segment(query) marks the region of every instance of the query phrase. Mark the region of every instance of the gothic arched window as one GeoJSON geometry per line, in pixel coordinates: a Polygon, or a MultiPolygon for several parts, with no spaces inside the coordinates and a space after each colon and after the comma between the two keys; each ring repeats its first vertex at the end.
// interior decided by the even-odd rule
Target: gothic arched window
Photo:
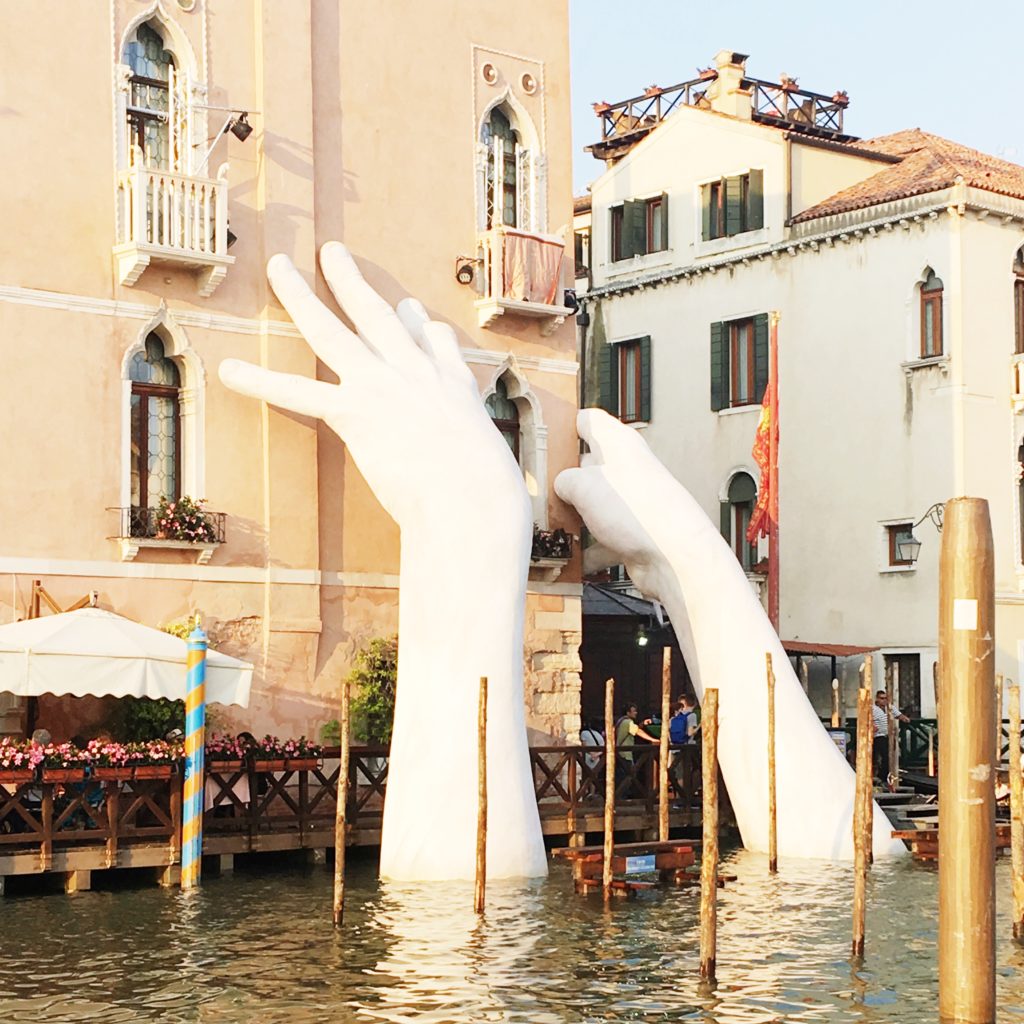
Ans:
{"type": "Polygon", "coordinates": [[[144,166],[170,170],[175,164],[175,155],[171,152],[174,93],[174,57],[165,47],[163,38],[150,21],[139,26],[134,36],[125,47],[123,61],[131,70],[127,108],[128,134],[130,151],[140,150],[144,166]]]}
{"type": "Polygon", "coordinates": [[[922,359],[937,357],[943,355],[943,322],[942,311],[943,283],[930,268],[920,287],[920,310],[921,350],[920,355],[922,359]]]}
{"type": "Polygon", "coordinates": [[[180,374],[174,362],[165,355],[164,345],[158,335],[151,333],[146,339],[144,350],[136,353],[132,358],[129,369],[131,384],[131,504],[134,510],[157,507],[162,497],[174,502],[180,495],[181,462],[180,453],[180,374]]]}
{"type": "Polygon", "coordinates": [[[757,544],[748,542],[746,535],[756,502],[757,488],[753,478],[745,472],[736,473],[729,484],[727,504],[723,516],[722,531],[744,569],[749,572],[757,562],[757,544]]]}
{"type": "Polygon", "coordinates": [[[507,385],[503,377],[496,380],[494,393],[487,398],[485,404],[486,408],[495,425],[509,446],[518,462],[520,461],[520,440],[521,430],[518,410],[515,403],[508,395],[507,385]]]}
{"type": "Polygon", "coordinates": [[[526,228],[521,215],[520,189],[526,183],[520,181],[520,157],[521,147],[519,135],[514,128],[508,114],[501,107],[496,107],[484,123],[482,131],[482,141],[487,151],[486,185],[487,193],[487,228],[503,226],[526,228]]]}

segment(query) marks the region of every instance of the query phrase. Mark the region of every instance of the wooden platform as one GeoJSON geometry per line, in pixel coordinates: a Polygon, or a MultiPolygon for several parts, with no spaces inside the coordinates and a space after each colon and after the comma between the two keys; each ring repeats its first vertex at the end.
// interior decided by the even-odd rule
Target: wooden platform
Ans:
{"type": "MultiPolygon", "coordinates": [[[[926,862],[937,860],[939,855],[939,830],[936,823],[935,827],[923,827],[911,829],[898,829],[891,832],[892,837],[903,840],[909,847],[915,860],[926,862]]],[[[996,854],[1010,847],[1010,823],[996,823],[996,854]]]]}

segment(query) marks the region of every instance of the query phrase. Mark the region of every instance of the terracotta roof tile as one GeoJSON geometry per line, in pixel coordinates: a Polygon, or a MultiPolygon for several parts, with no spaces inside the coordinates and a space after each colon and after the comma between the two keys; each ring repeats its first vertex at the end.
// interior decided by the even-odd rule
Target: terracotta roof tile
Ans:
{"type": "Polygon", "coordinates": [[[968,186],[1024,200],[1024,167],[1012,163],[917,129],[911,129],[880,137],[857,141],[856,148],[901,157],[900,163],[889,166],[861,182],[837,193],[794,217],[792,222],[797,223],[855,210],[950,187],[961,177],[968,186]]]}
{"type": "Polygon", "coordinates": [[[578,214],[590,212],[592,207],[592,197],[588,191],[588,193],[573,197],[573,210],[574,214],[578,214]]]}

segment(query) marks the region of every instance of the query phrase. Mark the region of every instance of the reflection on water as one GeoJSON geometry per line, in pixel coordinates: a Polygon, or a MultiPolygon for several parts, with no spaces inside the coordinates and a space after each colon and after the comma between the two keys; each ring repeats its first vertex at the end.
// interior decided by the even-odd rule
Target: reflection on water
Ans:
{"type": "MultiPolygon", "coordinates": [[[[549,879],[525,886],[490,884],[485,920],[474,917],[471,884],[416,886],[377,882],[372,863],[357,863],[349,873],[345,931],[337,936],[330,927],[331,875],[325,868],[268,867],[208,881],[197,894],[155,889],[9,899],[0,904],[0,1021],[309,1024],[323,1022],[522,1022],[532,1024],[687,1021],[751,1024],[758,1022],[915,1022],[936,1020],[935,942],[937,877],[935,871],[908,863],[874,866],[870,892],[867,960],[856,970],[849,961],[851,871],[840,865],[783,861],[778,877],[767,876],[765,858],[739,851],[725,860],[738,879],[720,894],[718,985],[703,986],[698,978],[697,889],[655,890],[605,909],[599,897],[576,897],[568,870],[556,864],[549,879]]],[[[1024,952],[1010,944],[1005,912],[998,923],[1000,1021],[1024,1020],[1024,952]]],[[[1009,902],[1009,870],[1005,860],[997,867],[1001,912],[1009,902]]]]}

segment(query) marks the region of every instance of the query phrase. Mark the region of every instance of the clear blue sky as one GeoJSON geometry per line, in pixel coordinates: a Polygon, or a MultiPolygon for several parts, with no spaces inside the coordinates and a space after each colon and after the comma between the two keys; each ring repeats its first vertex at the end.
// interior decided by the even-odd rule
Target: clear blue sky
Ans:
{"type": "Polygon", "coordinates": [[[845,88],[851,98],[844,125],[847,132],[864,138],[915,126],[1024,165],[1024,2],[1020,0],[980,0],[956,3],[952,0],[858,0],[854,2],[719,0],[718,4],[688,0],[570,0],[571,26],[574,186],[578,194],[604,167],[582,149],[598,138],[598,121],[590,106],[595,101],[614,102],[641,94],[648,84],[667,86],[695,77],[697,67],[709,66],[716,51],[725,48],[751,55],[746,67],[750,76],[777,82],[780,71],[798,79],[800,87],[826,94],[845,88]]]}

